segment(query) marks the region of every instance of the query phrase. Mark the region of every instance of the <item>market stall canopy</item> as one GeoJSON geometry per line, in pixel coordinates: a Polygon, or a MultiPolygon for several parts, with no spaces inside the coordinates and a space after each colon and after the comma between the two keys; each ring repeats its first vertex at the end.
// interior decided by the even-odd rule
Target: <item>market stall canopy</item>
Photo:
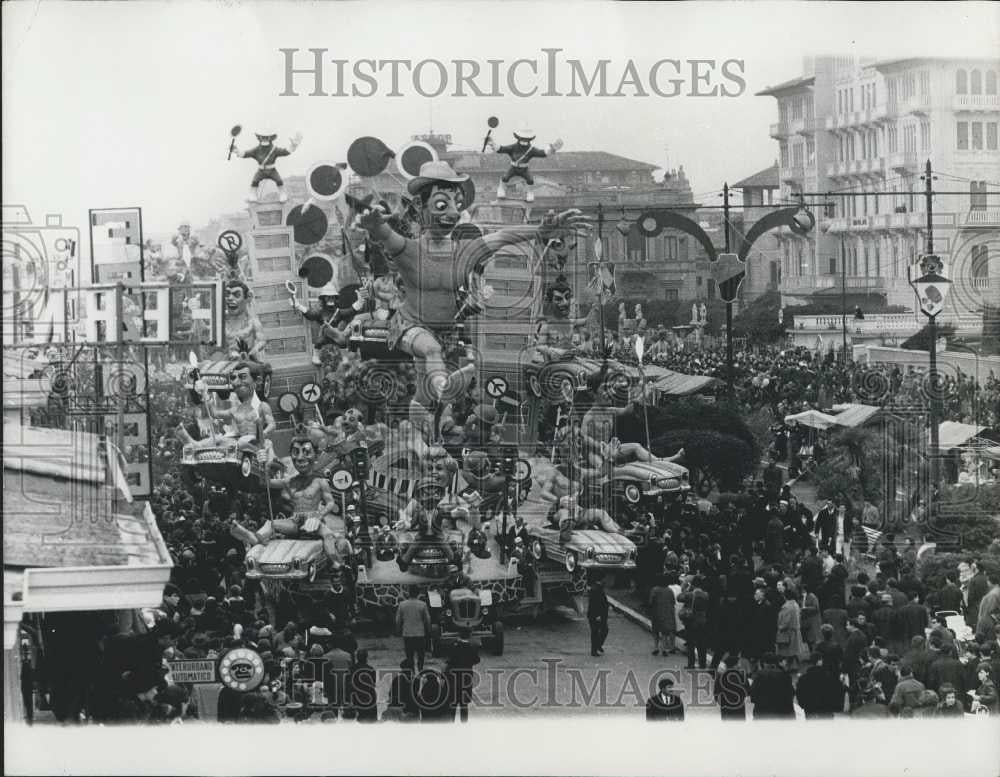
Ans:
{"type": "Polygon", "coordinates": [[[829,428],[837,423],[835,417],[826,414],[814,409],[810,409],[796,414],[786,416],[784,420],[786,424],[791,422],[795,422],[804,426],[823,430],[829,428]]]}
{"type": "Polygon", "coordinates": [[[949,421],[945,421],[939,425],[939,446],[940,450],[948,450],[962,446],[971,439],[988,427],[949,421]]]}
{"type": "Polygon", "coordinates": [[[834,417],[834,423],[841,426],[852,428],[860,426],[871,420],[879,412],[880,408],[863,404],[847,403],[835,405],[831,408],[836,414],[834,417]]]}
{"type": "Polygon", "coordinates": [[[708,376],[698,376],[665,370],[666,374],[651,382],[651,389],[663,395],[678,396],[687,396],[710,388],[722,382],[716,378],[708,376]]]}

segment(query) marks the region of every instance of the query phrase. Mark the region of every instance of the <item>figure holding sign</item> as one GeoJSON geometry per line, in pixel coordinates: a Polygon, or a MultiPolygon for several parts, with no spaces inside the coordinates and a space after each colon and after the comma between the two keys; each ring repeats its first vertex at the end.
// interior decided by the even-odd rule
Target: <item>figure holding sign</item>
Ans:
{"type": "MultiPolygon", "coordinates": [[[[498,199],[506,199],[506,188],[505,184],[516,178],[520,178],[530,188],[535,184],[529,168],[530,160],[536,158],[543,158],[555,153],[562,147],[563,141],[558,139],[548,147],[547,152],[532,145],[535,135],[533,131],[523,126],[514,132],[515,143],[498,147],[488,135],[485,145],[497,153],[508,156],[511,161],[511,166],[502,178],[498,186],[497,195],[498,199]]],[[[534,197],[533,189],[528,188],[525,199],[528,202],[534,202],[534,197]]]]}
{"type": "Polygon", "coordinates": [[[291,138],[287,149],[276,146],[277,133],[267,130],[263,132],[255,132],[258,143],[256,147],[247,151],[240,151],[235,148],[235,134],[233,138],[231,149],[235,149],[237,158],[254,159],[258,164],[258,169],[251,182],[248,202],[260,202],[259,185],[265,180],[271,180],[276,184],[279,195],[279,202],[287,202],[287,195],[284,189],[284,183],[275,166],[276,160],[281,157],[290,155],[300,144],[302,137],[300,132],[291,138]]]}

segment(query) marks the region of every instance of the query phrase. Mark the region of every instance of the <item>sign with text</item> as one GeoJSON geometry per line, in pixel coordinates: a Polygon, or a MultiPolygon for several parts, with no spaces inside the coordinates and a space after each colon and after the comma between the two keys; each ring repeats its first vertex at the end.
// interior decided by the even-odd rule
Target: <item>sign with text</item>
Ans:
{"type": "Polygon", "coordinates": [[[78,345],[107,345],[121,342],[154,345],[178,345],[223,347],[223,292],[221,282],[188,283],[174,284],[156,282],[143,284],[97,285],[87,288],[50,289],[47,295],[40,297],[24,317],[30,326],[4,327],[3,342],[4,346],[31,345],[69,342],[78,345]]]}
{"type": "Polygon", "coordinates": [[[216,662],[212,660],[180,660],[168,662],[170,673],[174,683],[216,683],[216,662]]]}

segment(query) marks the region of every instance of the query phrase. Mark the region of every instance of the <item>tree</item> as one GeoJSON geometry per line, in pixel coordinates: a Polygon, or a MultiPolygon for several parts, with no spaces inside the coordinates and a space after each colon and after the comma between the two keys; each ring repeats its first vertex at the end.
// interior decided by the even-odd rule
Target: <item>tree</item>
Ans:
{"type": "Polygon", "coordinates": [[[876,504],[882,499],[881,455],[883,446],[875,432],[862,428],[850,428],[837,433],[832,437],[825,457],[816,470],[817,494],[820,499],[834,499],[846,497],[854,503],[869,500],[876,504]]]}
{"type": "Polygon", "coordinates": [[[785,328],[779,316],[781,298],[779,292],[766,292],[746,306],[739,314],[734,317],[733,326],[734,335],[738,337],[745,337],[759,343],[772,343],[782,340],[785,335],[785,328]]]}

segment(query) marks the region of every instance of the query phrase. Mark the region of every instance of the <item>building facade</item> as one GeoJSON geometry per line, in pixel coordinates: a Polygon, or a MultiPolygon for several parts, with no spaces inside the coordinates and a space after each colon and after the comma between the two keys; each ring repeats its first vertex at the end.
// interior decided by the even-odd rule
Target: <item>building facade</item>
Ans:
{"type": "MultiPolygon", "coordinates": [[[[739,181],[731,187],[739,192],[741,197],[740,204],[732,217],[734,224],[743,234],[757,221],[779,206],[779,166],[775,164],[739,181]]],[[[741,288],[742,300],[750,302],[768,291],[777,291],[781,280],[782,260],[782,243],[772,230],[759,236],[746,259],[746,276],[741,288]]]]}
{"type": "Polygon", "coordinates": [[[781,261],[780,289],[786,305],[847,292],[851,305],[874,299],[914,308],[906,271],[927,248],[928,226],[924,173],[928,159],[933,167],[933,249],[948,262],[956,293],[944,316],[963,327],[981,326],[983,307],[991,297],[991,278],[1000,277],[997,254],[1000,232],[1000,149],[998,145],[1000,60],[914,59],[875,61],[827,57],[808,62],[804,76],[757,93],[777,99],[779,120],[769,131],[779,144],[780,199],[792,203],[801,197],[818,216],[817,230],[802,239],[783,229],[777,234],[781,261]]]}

